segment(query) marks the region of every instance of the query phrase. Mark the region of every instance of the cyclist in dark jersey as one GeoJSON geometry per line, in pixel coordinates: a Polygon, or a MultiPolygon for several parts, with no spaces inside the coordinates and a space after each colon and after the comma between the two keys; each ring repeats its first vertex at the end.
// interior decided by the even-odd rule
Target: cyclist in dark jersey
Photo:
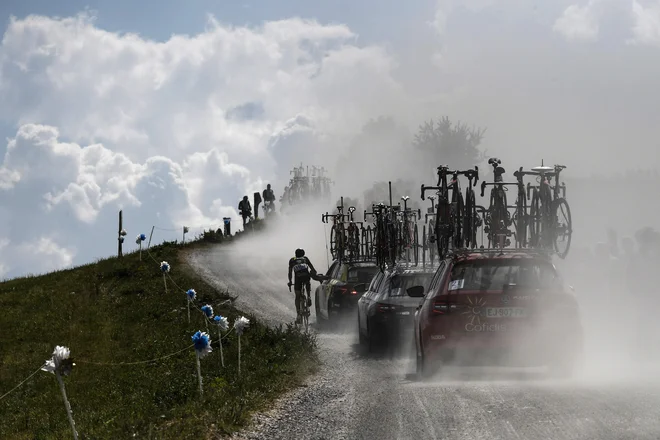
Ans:
{"type": "Polygon", "coordinates": [[[309,259],[305,256],[305,252],[302,248],[295,251],[295,256],[289,260],[288,277],[289,281],[288,285],[292,286],[292,274],[294,278],[295,301],[297,314],[296,323],[300,325],[300,300],[304,298],[303,288],[307,287],[308,305],[310,307],[312,303],[311,298],[311,278],[316,276],[317,272],[309,259]]]}

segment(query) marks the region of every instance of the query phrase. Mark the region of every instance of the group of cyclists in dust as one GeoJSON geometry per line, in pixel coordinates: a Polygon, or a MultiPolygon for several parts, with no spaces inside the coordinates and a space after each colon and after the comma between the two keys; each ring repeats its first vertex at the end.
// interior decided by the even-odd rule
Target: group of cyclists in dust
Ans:
{"type": "MultiPolygon", "coordinates": [[[[292,257],[289,261],[288,273],[289,287],[294,286],[296,311],[297,315],[296,324],[301,324],[301,305],[304,298],[304,291],[307,290],[307,307],[311,307],[312,303],[311,296],[311,278],[320,281],[322,277],[318,275],[315,268],[305,253],[304,249],[298,248],[295,252],[295,257],[292,257]]],[[[264,215],[267,216],[269,212],[274,212],[275,206],[275,195],[270,183],[261,195],[265,205],[264,215]]],[[[249,218],[252,219],[252,207],[249,199],[246,194],[238,205],[238,210],[243,220],[244,228],[249,218]]],[[[255,206],[262,202],[256,196],[258,192],[255,196],[255,206]]]]}
{"type": "MultiPolygon", "coordinates": [[[[264,198],[258,197],[260,193],[255,193],[255,212],[257,218],[258,216],[258,206],[263,199],[264,205],[264,217],[275,211],[275,196],[270,184],[267,184],[267,188],[263,190],[261,196],[264,198]]],[[[243,221],[243,227],[245,227],[247,221],[253,218],[252,208],[248,196],[245,195],[238,205],[238,209],[243,221]]]]}

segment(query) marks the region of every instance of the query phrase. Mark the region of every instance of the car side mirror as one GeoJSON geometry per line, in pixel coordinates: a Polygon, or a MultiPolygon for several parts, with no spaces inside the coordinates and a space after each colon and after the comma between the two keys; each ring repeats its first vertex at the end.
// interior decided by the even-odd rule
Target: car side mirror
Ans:
{"type": "Polygon", "coordinates": [[[407,294],[411,297],[420,298],[425,296],[425,290],[424,286],[420,285],[416,286],[412,286],[406,290],[407,294]]]}
{"type": "Polygon", "coordinates": [[[367,287],[366,283],[361,283],[356,285],[355,285],[353,289],[354,290],[358,293],[363,293],[367,291],[367,287]]]}

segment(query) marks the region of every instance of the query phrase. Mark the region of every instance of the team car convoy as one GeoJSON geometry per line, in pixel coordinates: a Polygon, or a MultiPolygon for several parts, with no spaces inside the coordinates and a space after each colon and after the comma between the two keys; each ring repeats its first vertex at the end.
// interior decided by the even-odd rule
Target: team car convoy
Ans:
{"type": "Polygon", "coordinates": [[[559,182],[564,165],[534,167],[526,172],[522,167],[513,173],[515,182],[504,181],[506,172],[498,158],[491,158],[493,181],[481,183],[481,196],[490,186],[489,206],[477,205],[475,191],[479,179],[479,169],[453,170],[444,165],[437,168],[438,182],[433,186],[421,185],[421,199],[432,201],[425,214],[408,206],[409,197],[402,197],[403,203],[392,204],[390,182],[390,200],[372,205],[361,222],[355,221],[355,206],[344,210],[343,197],[335,213],[322,214],[322,222],[332,224],[329,243],[333,261],[315,292],[316,318],[320,328],[337,315],[355,313],[360,344],[368,350],[413,341],[418,375],[424,377],[447,365],[491,365],[546,366],[553,375],[569,376],[580,362],[583,342],[579,308],[571,287],[565,285],[552,260],[553,256],[565,259],[569,252],[572,234],[571,212],[566,197],[566,185],[559,182]],[[516,189],[514,201],[506,198],[509,187],[516,189]],[[461,179],[468,181],[465,190],[461,186],[461,179]]]}

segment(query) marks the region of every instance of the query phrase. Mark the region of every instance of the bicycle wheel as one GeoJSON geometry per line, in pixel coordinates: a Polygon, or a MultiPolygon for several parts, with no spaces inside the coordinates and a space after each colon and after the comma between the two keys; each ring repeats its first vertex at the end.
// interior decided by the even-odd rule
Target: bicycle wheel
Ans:
{"type": "Polygon", "coordinates": [[[417,266],[419,262],[419,250],[418,229],[417,224],[415,224],[413,230],[413,250],[414,262],[415,266],[417,266]]]}
{"type": "Polygon", "coordinates": [[[529,215],[528,219],[529,233],[529,245],[536,248],[541,247],[541,198],[537,190],[535,188],[532,197],[532,201],[529,206],[529,215]]]}
{"type": "Polygon", "coordinates": [[[438,202],[438,208],[436,216],[435,237],[437,241],[437,248],[438,258],[441,259],[447,255],[449,246],[449,240],[452,235],[451,226],[450,210],[451,206],[449,202],[445,197],[441,197],[438,202]]]}
{"type": "Polygon", "coordinates": [[[336,250],[336,225],[333,225],[331,229],[330,238],[330,251],[333,258],[334,259],[338,258],[337,257],[336,250]]]}
{"type": "Polygon", "coordinates": [[[463,220],[463,226],[464,246],[468,248],[474,248],[476,235],[475,234],[475,208],[474,191],[469,188],[466,192],[466,198],[463,220]]]}
{"type": "Polygon", "coordinates": [[[572,221],[570,208],[566,200],[562,198],[554,200],[555,225],[554,234],[554,248],[560,258],[565,259],[569,251],[572,238],[572,221]]]}
{"type": "Polygon", "coordinates": [[[422,264],[425,268],[426,260],[427,242],[426,229],[426,225],[423,225],[422,249],[422,264]]]}
{"type": "Polygon", "coordinates": [[[527,210],[527,198],[523,188],[522,190],[519,190],[516,206],[516,212],[514,218],[514,225],[516,233],[516,247],[523,248],[527,246],[527,225],[528,221],[527,210]]]}
{"type": "Polygon", "coordinates": [[[456,203],[454,206],[452,222],[453,224],[453,234],[454,238],[452,244],[454,248],[463,248],[464,244],[463,228],[464,204],[462,193],[457,192],[456,198],[456,203]]]}
{"type": "Polygon", "coordinates": [[[506,245],[506,240],[508,233],[508,212],[505,192],[500,189],[495,189],[491,194],[492,208],[493,206],[493,213],[491,217],[492,227],[491,226],[492,239],[491,241],[496,248],[504,248],[506,245]]]}

